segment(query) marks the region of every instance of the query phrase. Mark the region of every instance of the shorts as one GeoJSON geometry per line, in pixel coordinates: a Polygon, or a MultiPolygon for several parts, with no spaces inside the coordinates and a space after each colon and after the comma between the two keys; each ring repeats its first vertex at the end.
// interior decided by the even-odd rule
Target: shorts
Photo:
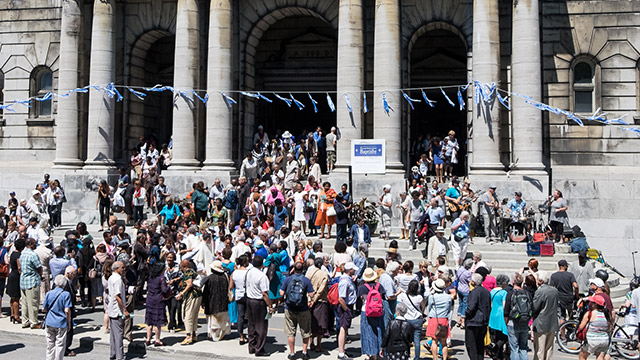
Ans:
{"type": "Polygon", "coordinates": [[[561,319],[567,320],[571,315],[573,311],[573,304],[572,302],[567,304],[565,303],[560,302],[558,306],[558,317],[561,319]]]}
{"type": "Polygon", "coordinates": [[[328,150],[327,151],[327,164],[328,164],[332,165],[336,163],[336,151],[328,150]]]}
{"type": "Polygon", "coordinates": [[[563,227],[563,223],[558,221],[550,221],[551,231],[552,229],[551,233],[554,234],[561,236],[563,235],[564,231],[563,227]]]}
{"type": "Polygon", "coordinates": [[[339,324],[340,328],[342,328],[349,329],[351,325],[352,319],[352,313],[351,309],[343,310],[341,306],[339,304],[337,307],[337,312],[339,319],[339,324]]]}
{"type": "Polygon", "coordinates": [[[609,347],[609,342],[610,341],[589,343],[589,341],[586,341],[582,346],[581,350],[583,350],[588,353],[597,355],[601,353],[605,353],[608,351],[609,347]]]}
{"type": "Polygon", "coordinates": [[[465,259],[467,252],[467,247],[469,240],[468,238],[465,238],[459,242],[453,240],[450,242],[454,261],[457,261],[458,259],[463,260],[465,259]]]}
{"type": "Polygon", "coordinates": [[[309,310],[306,311],[296,312],[285,309],[285,334],[289,337],[295,337],[297,328],[299,326],[302,338],[307,338],[311,337],[311,314],[309,310]]]}

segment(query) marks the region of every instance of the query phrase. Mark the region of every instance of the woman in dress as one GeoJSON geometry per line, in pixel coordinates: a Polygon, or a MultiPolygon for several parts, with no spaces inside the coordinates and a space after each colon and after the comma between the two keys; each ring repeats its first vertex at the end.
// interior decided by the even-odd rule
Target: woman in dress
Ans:
{"type": "MultiPolygon", "coordinates": [[[[222,264],[225,270],[230,279],[236,267],[236,264],[230,260],[232,253],[232,249],[226,248],[222,250],[222,264]]],[[[234,294],[234,300],[229,302],[228,309],[229,315],[229,319],[232,326],[238,322],[238,311],[236,299],[234,294]]],[[[234,292],[235,295],[235,289],[234,292]]]]}
{"type": "Polygon", "coordinates": [[[433,163],[435,166],[436,178],[438,183],[443,183],[443,175],[444,171],[443,164],[444,166],[444,161],[442,157],[442,149],[441,140],[437,137],[432,138],[431,147],[429,151],[429,158],[433,159],[433,163]]]}
{"type": "Polygon", "coordinates": [[[319,186],[317,182],[311,177],[309,177],[309,182],[305,188],[305,191],[308,191],[308,195],[309,201],[307,205],[312,211],[309,214],[309,236],[317,236],[317,227],[315,223],[317,219],[317,212],[321,194],[322,194],[322,190],[319,186]]]}
{"type": "Polygon", "coordinates": [[[382,348],[382,341],[384,334],[384,318],[381,311],[381,316],[366,316],[366,307],[368,295],[370,291],[377,289],[383,299],[385,298],[385,289],[376,281],[378,277],[375,271],[371,268],[367,268],[364,272],[362,279],[365,282],[357,288],[357,294],[362,300],[360,329],[361,347],[361,353],[369,359],[376,359],[382,348]]]}
{"type": "Polygon", "coordinates": [[[10,257],[10,273],[7,282],[7,288],[6,292],[10,299],[10,305],[11,315],[10,319],[12,323],[22,324],[20,316],[20,300],[21,296],[20,287],[20,274],[21,272],[19,260],[22,251],[25,247],[25,239],[19,239],[14,242],[14,250],[10,257]]]}
{"type": "Polygon", "coordinates": [[[406,306],[407,310],[404,318],[412,325],[413,329],[414,355],[414,359],[418,360],[420,357],[420,342],[423,323],[423,314],[424,310],[423,301],[423,297],[420,293],[420,282],[416,279],[409,283],[406,292],[402,292],[398,295],[397,300],[398,305],[402,303],[406,306]]]}
{"type": "Polygon", "coordinates": [[[428,297],[428,305],[426,311],[428,315],[428,320],[426,336],[432,339],[431,346],[432,355],[434,359],[438,358],[439,345],[442,347],[442,355],[443,359],[447,359],[447,338],[450,336],[449,321],[450,314],[452,310],[452,300],[450,295],[444,292],[446,285],[445,280],[438,279],[433,282],[432,289],[433,294],[428,297]],[[438,331],[438,326],[447,328],[443,333],[438,331]]]}
{"type": "Polygon", "coordinates": [[[328,213],[330,208],[334,207],[334,201],[337,195],[335,191],[331,188],[331,184],[328,182],[323,182],[323,189],[319,196],[318,203],[317,213],[316,217],[315,226],[320,226],[320,238],[326,237],[326,239],[330,239],[331,235],[331,227],[335,222],[336,216],[329,216],[328,213]],[[325,237],[325,224],[327,227],[327,232],[325,237]]]}
{"type": "Polygon", "coordinates": [[[553,193],[552,198],[548,200],[548,205],[550,208],[550,225],[552,229],[552,234],[554,241],[559,243],[564,241],[564,230],[565,224],[568,228],[568,216],[566,212],[568,208],[567,201],[563,198],[563,194],[560,190],[556,189],[553,193]]]}
{"type": "Polygon", "coordinates": [[[302,184],[299,183],[295,185],[295,191],[293,195],[290,199],[294,204],[294,221],[299,222],[302,226],[302,230],[305,235],[306,233],[306,223],[309,219],[309,213],[305,212],[305,206],[309,200],[307,192],[303,191],[302,184]]]}
{"type": "Polygon", "coordinates": [[[179,265],[176,261],[176,253],[168,253],[166,257],[166,263],[164,276],[167,283],[171,288],[172,292],[167,300],[167,304],[169,308],[169,317],[168,330],[173,334],[177,328],[184,328],[182,313],[182,301],[177,300],[175,296],[180,292],[180,285],[182,274],[179,265]]]}
{"type": "Polygon", "coordinates": [[[586,360],[590,354],[594,354],[598,360],[603,360],[607,354],[609,348],[612,325],[612,317],[605,305],[604,297],[600,296],[592,296],[587,299],[590,301],[590,310],[584,316],[579,326],[578,331],[587,327],[586,340],[581,349],[579,355],[579,360],[586,360]]]}
{"type": "Polygon", "coordinates": [[[288,274],[288,270],[290,259],[287,250],[286,252],[287,242],[283,241],[276,244],[275,242],[271,244],[269,248],[270,254],[265,260],[264,263],[265,268],[269,269],[270,265],[274,264],[275,270],[275,274],[269,281],[269,297],[276,305],[283,299],[279,292],[281,284],[283,280],[283,274],[288,274]]]}
{"type": "Polygon", "coordinates": [[[209,338],[216,342],[222,340],[226,334],[230,334],[230,321],[228,312],[230,283],[229,278],[221,261],[217,260],[210,263],[211,274],[202,281],[202,303],[207,320],[207,333],[209,338]]]}
{"type": "Polygon", "coordinates": [[[506,344],[508,343],[508,333],[507,326],[505,322],[504,311],[504,305],[506,301],[507,292],[507,288],[509,284],[509,279],[506,275],[500,274],[496,278],[497,287],[491,290],[491,297],[492,301],[491,312],[489,320],[489,328],[492,335],[493,342],[495,345],[493,351],[495,355],[495,359],[505,359],[504,349],[506,344]]]}
{"type": "Polygon", "coordinates": [[[104,223],[108,220],[111,201],[110,198],[111,191],[109,186],[106,180],[102,180],[99,187],[98,191],[98,195],[96,201],[96,208],[99,209],[100,221],[100,231],[104,231],[104,223]]]}
{"type": "Polygon", "coordinates": [[[102,274],[104,270],[104,266],[105,262],[109,259],[113,260],[114,258],[113,254],[107,251],[106,244],[100,243],[96,249],[96,252],[93,258],[93,263],[91,267],[96,269],[95,277],[91,281],[91,291],[92,311],[95,311],[96,298],[102,297],[104,304],[104,299],[103,295],[104,291],[102,280],[102,274]]]}
{"type": "Polygon", "coordinates": [[[452,172],[454,164],[458,163],[457,157],[457,153],[459,150],[459,145],[457,140],[455,137],[455,131],[450,130],[446,139],[446,144],[444,148],[445,158],[445,166],[444,170],[445,172],[445,176],[452,177],[452,172]]]}
{"type": "MultiPolygon", "coordinates": [[[[380,205],[381,221],[381,238],[389,241],[391,229],[391,220],[393,215],[392,210],[391,186],[387,184],[383,188],[383,193],[378,202],[379,207],[380,205]]],[[[413,246],[410,247],[413,248],[413,246]]]]}
{"type": "Polygon", "coordinates": [[[183,300],[183,308],[186,337],[181,343],[181,345],[187,345],[191,344],[197,340],[197,334],[196,336],[198,314],[202,301],[202,293],[200,289],[193,284],[193,282],[197,277],[196,271],[192,268],[189,260],[182,260],[180,263],[180,269],[182,273],[182,277],[180,285],[180,291],[176,296],[177,301],[183,300]]]}
{"type": "Polygon", "coordinates": [[[168,285],[164,276],[165,265],[161,262],[158,262],[151,267],[147,284],[147,292],[145,318],[145,323],[147,326],[147,335],[145,343],[148,347],[151,343],[152,330],[155,332],[155,337],[154,346],[162,346],[165,344],[160,340],[161,334],[161,328],[167,324],[167,320],[165,308],[165,298],[170,294],[171,289],[168,285]]]}

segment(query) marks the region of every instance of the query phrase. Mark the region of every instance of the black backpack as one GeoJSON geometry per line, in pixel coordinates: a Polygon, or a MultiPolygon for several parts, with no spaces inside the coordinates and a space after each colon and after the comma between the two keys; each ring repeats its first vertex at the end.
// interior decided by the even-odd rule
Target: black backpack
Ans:
{"type": "Polygon", "coordinates": [[[291,277],[291,280],[286,289],[285,298],[287,306],[295,308],[299,308],[305,305],[306,299],[306,293],[302,275],[295,275],[291,277]]]}
{"type": "Polygon", "coordinates": [[[509,315],[509,319],[516,323],[527,323],[532,317],[532,301],[526,290],[514,290],[511,299],[511,309],[509,315]]]}

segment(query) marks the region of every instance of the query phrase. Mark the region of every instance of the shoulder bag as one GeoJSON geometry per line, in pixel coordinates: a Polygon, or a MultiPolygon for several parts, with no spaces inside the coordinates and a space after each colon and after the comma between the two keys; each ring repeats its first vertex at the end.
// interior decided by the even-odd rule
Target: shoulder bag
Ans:
{"type": "Polygon", "coordinates": [[[6,248],[2,247],[0,251],[0,279],[7,278],[9,275],[10,270],[9,266],[10,265],[5,262],[6,248]]]}
{"type": "Polygon", "coordinates": [[[404,294],[408,297],[407,298],[411,304],[418,312],[422,314],[422,323],[424,324],[426,320],[426,316],[413,302],[410,297],[407,293],[404,294]]]}

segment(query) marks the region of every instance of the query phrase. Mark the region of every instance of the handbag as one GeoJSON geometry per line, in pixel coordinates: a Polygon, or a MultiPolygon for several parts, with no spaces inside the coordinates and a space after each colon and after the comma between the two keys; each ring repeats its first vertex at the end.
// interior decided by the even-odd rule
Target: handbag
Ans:
{"type": "Polygon", "coordinates": [[[465,239],[455,234],[453,234],[454,239],[456,242],[460,242],[465,239]]]}
{"type": "MultiPolygon", "coordinates": [[[[228,300],[230,303],[234,301],[235,299],[235,297],[234,290],[229,288],[228,291],[228,300]]],[[[229,284],[230,280],[229,275],[225,273],[225,277],[226,277],[229,284]]]]}
{"type": "Polygon", "coordinates": [[[337,214],[337,213],[334,206],[328,206],[326,211],[326,215],[327,217],[336,216],[337,214]]]}

